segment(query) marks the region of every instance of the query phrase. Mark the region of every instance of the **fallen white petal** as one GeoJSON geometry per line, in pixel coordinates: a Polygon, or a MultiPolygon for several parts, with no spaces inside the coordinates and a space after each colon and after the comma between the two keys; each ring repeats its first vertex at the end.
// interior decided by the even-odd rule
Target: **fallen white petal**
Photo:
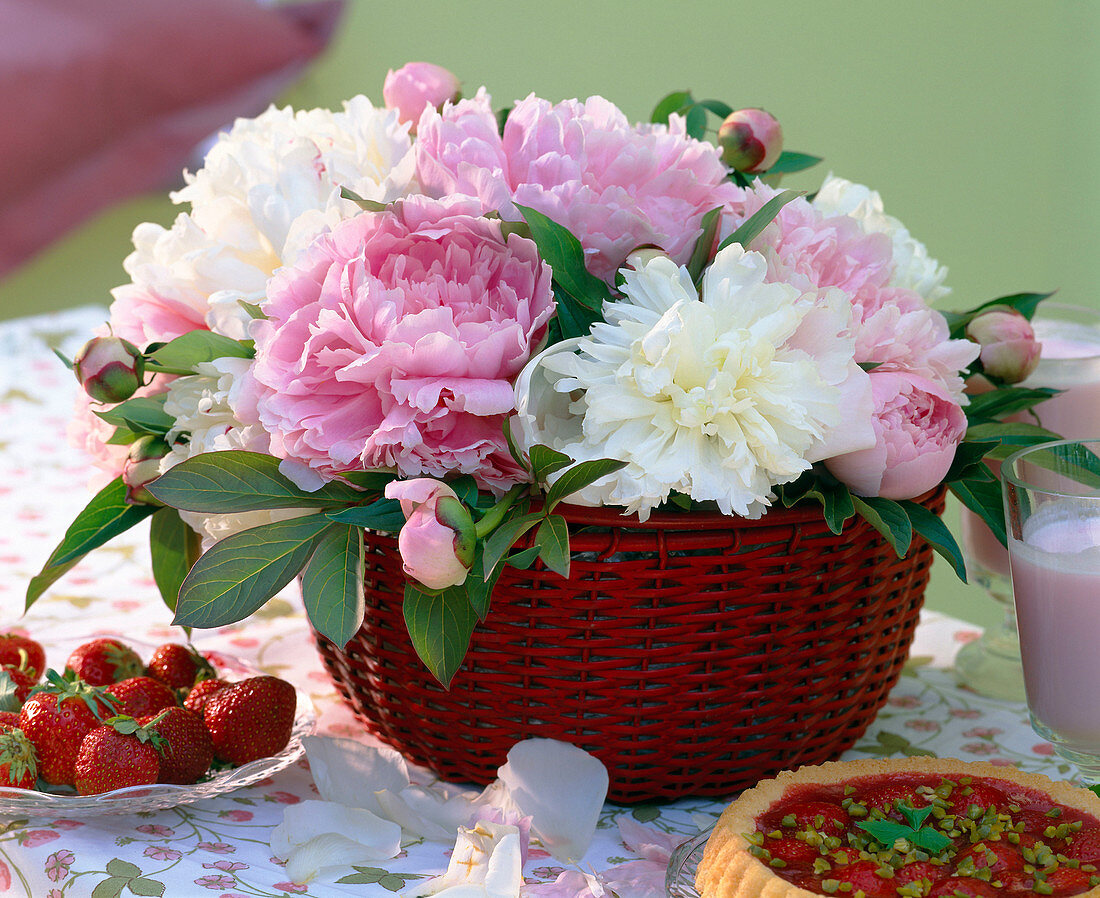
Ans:
{"type": "Polygon", "coordinates": [[[324,865],[348,863],[345,859],[353,854],[356,861],[392,858],[400,852],[401,829],[398,825],[366,810],[323,801],[305,801],[285,809],[283,820],[271,832],[270,846],[275,857],[295,863],[297,875],[312,878],[324,865]],[[297,856],[299,849],[305,849],[297,856]]]}
{"type": "Polygon", "coordinates": [[[487,898],[517,898],[523,882],[522,871],[522,854],[520,842],[520,833],[510,832],[501,836],[490,857],[485,876],[484,887],[487,898]]]}
{"type": "Polygon", "coordinates": [[[575,863],[582,860],[592,840],[609,785],[607,770],[601,761],[576,746],[551,739],[530,739],[518,743],[509,751],[506,762],[498,771],[500,786],[488,788],[482,797],[499,806],[501,788],[519,812],[532,817],[531,831],[557,860],[575,863]]]}
{"type": "Polygon", "coordinates": [[[289,880],[299,885],[308,883],[322,870],[328,867],[347,867],[393,857],[399,852],[379,852],[375,847],[366,845],[347,836],[332,832],[320,835],[292,848],[288,856],[285,870],[289,880]]]}
{"type": "Polygon", "coordinates": [[[410,785],[407,763],[400,754],[392,749],[368,746],[354,740],[314,736],[306,736],[302,740],[319,793],[323,799],[350,806],[364,808],[380,816],[386,816],[374,793],[381,790],[399,792],[410,785]]]}
{"type": "Polygon", "coordinates": [[[454,838],[455,828],[445,828],[413,811],[400,795],[388,790],[380,790],[376,794],[381,816],[395,822],[405,832],[418,835],[429,841],[450,844],[454,838]]]}
{"type": "Polygon", "coordinates": [[[406,898],[425,898],[430,895],[439,898],[518,898],[522,882],[522,855],[519,832],[516,827],[504,824],[480,822],[472,828],[460,827],[447,871],[443,874],[426,881],[403,893],[406,898]]]}

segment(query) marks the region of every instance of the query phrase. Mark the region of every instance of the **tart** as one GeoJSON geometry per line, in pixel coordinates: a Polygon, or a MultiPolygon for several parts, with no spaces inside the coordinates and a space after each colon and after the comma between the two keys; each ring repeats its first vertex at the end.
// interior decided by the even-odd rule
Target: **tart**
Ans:
{"type": "Polygon", "coordinates": [[[1100,898],[1100,799],[1090,791],[1011,768],[982,763],[921,757],[832,762],[781,773],[745,792],[722,813],[708,842],[695,880],[701,898],[942,898],[948,896],[1030,898],[1034,896],[1100,898]]]}

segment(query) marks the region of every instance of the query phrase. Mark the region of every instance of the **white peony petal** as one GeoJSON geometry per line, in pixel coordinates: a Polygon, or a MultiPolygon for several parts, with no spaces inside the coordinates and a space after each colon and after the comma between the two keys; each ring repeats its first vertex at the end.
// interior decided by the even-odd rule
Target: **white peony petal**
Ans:
{"type": "Polygon", "coordinates": [[[609,779],[605,765],[592,755],[570,744],[550,739],[529,739],[518,743],[509,751],[507,761],[498,771],[501,786],[519,811],[532,817],[531,831],[556,859],[568,862],[579,862],[588,850],[608,791],[609,779]]]}
{"type": "Polygon", "coordinates": [[[403,894],[405,898],[424,898],[431,895],[440,898],[518,898],[522,882],[522,854],[519,830],[511,825],[480,821],[472,828],[460,827],[447,871],[443,874],[418,884],[403,894]]]}
{"type": "Polygon", "coordinates": [[[382,790],[400,791],[410,784],[407,765],[403,757],[393,749],[368,746],[354,740],[315,736],[306,736],[302,740],[319,793],[323,799],[366,809],[380,816],[386,816],[374,793],[382,790]]]}
{"type": "Polygon", "coordinates": [[[270,847],[275,857],[295,863],[295,875],[306,878],[293,881],[304,882],[325,866],[395,857],[400,851],[401,828],[391,821],[385,820],[366,810],[324,801],[305,801],[287,808],[282,821],[271,832],[270,847]],[[355,861],[346,861],[353,855],[355,861]]]}
{"type": "Polygon", "coordinates": [[[522,870],[522,855],[518,831],[502,835],[491,855],[485,875],[484,888],[487,898],[517,898],[523,881],[522,870]]]}
{"type": "Polygon", "coordinates": [[[455,828],[446,828],[431,820],[418,814],[410,808],[400,795],[389,790],[381,790],[375,794],[383,816],[396,823],[406,832],[420,836],[428,841],[450,844],[454,837],[455,828]]]}

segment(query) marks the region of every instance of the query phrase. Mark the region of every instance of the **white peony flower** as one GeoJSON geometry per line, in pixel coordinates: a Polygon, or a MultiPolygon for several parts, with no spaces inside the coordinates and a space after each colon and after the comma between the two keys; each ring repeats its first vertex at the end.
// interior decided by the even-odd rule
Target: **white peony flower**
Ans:
{"type": "Polygon", "coordinates": [[[864,186],[834,176],[830,173],[813,200],[813,206],[827,216],[846,215],[858,221],[865,233],[883,233],[890,237],[893,245],[894,269],[889,282],[890,286],[913,290],[931,304],[948,295],[951,290],[943,286],[948,269],[929,256],[927,248],[913,237],[900,221],[884,213],[884,205],[879,193],[864,186]]]}
{"type": "Polygon", "coordinates": [[[520,833],[516,826],[480,821],[470,827],[458,827],[456,842],[446,873],[413,886],[402,893],[404,898],[426,898],[431,895],[440,898],[518,898],[523,884],[520,833]]]}
{"type": "Polygon", "coordinates": [[[719,253],[703,278],[701,300],[688,273],[666,257],[633,257],[638,270],[623,269],[625,301],[604,304],[605,323],[596,323],[588,337],[556,344],[531,361],[517,380],[516,437],[524,449],[543,442],[579,461],[605,457],[627,461],[626,467],[571,496],[570,501],[593,505],[620,505],[645,517],[674,490],[701,501],[713,500],[724,513],[759,518],[773,498],[772,486],[795,479],[816,460],[874,444],[869,379],[854,361],[850,303],[842,290],[803,293],[789,284],[765,283],[765,257],[733,244],[719,253]]]}

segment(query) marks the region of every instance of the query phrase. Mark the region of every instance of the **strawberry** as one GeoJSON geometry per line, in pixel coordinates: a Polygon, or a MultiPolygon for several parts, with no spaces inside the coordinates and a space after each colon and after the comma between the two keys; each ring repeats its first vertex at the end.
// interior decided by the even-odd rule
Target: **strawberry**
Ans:
{"type": "Polygon", "coordinates": [[[0,787],[9,787],[27,789],[34,789],[38,778],[38,769],[37,756],[33,745],[21,730],[14,729],[0,731],[0,787]]]}
{"type": "Polygon", "coordinates": [[[213,694],[229,685],[228,681],[218,678],[201,680],[191,688],[183,702],[184,707],[197,714],[202,715],[205,704],[213,694]]]}
{"type": "Polygon", "coordinates": [[[46,668],[46,657],[45,652],[41,644],[31,638],[11,632],[0,633],[0,665],[29,668],[36,672],[35,683],[44,672],[46,668]]]}
{"type": "Polygon", "coordinates": [[[156,679],[145,676],[135,676],[105,686],[103,690],[114,696],[118,701],[118,708],[120,713],[136,718],[153,715],[166,708],[177,706],[176,694],[168,685],[156,679]]]}
{"type": "Polygon", "coordinates": [[[101,686],[143,674],[144,667],[139,656],[129,647],[118,640],[111,638],[98,638],[77,647],[70,656],[66,664],[65,673],[76,677],[92,685],[101,686]]]}
{"type": "Polygon", "coordinates": [[[839,805],[825,801],[808,800],[794,803],[784,809],[785,815],[793,816],[797,828],[811,827],[826,834],[834,834],[844,831],[850,822],[849,813],[839,805]]]}
{"type": "Polygon", "coordinates": [[[966,816],[968,808],[972,805],[977,805],[984,813],[991,805],[1001,811],[1008,802],[1004,793],[998,789],[988,785],[976,784],[967,786],[959,786],[954,789],[947,801],[946,810],[953,815],[966,816]]]}
{"type": "Polygon", "coordinates": [[[852,888],[851,895],[861,890],[867,898],[897,898],[895,879],[882,877],[878,872],[884,866],[876,861],[861,860],[849,865],[835,868],[832,876],[842,883],[851,883],[852,888]]]}
{"type": "Polygon", "coordinates": [[[777,858],[783,861],[787,867],[811,867],[816,859],[822,856],[817,848],[793,836],[786,835],[778,839],[765,838],[764,846],[770,853],[772,858],[777,858]]]}
{"type": "Polygon", "coordinates": [[[956,862],[960,863],[965,859],[970,858],[978,869],[988,868],[994,877],[1022,873],[1024,866],[1024,858],[1018,849],[1010,843],[1002,841],[979,841],[963,849],[956,857],[956,862]]]}
{"type": "Polygon", "coordinates": [[[1100,827],[1087,828],[1083,828],[1066,841],[1066,845],[1062,852],[1066,857],[1100,867],[1100,827]]]}
{"type": "Polygon", "coordinates": [[[872,788],[859,797],[859,801],[868,809],[877,808],[885,813],[889,814],[895,810],[898,802],[903,801],[911,807],[917,809],[927,806],[928,802],[922,795],[914,792],[913,788],[901,785],[893,785],[889,784],[872,788]]]}
{"type": "Polygon", "coordinates": [[[19,725],[19,713],[14,711],[0,711],[0,732],[6,729],[17,729],[19,725]]]}
{"type": "Polygon", "coordinates": [[[929,898],[942,898],[942,896],[952,896],[961,895],[970,898],[998,898],[1004,894],[1003,890],[998,889],[988,883],[981,880],[968,877],[956,877],[952,876],[942,880],[932,888],[929,898]]]}
{"type": "Polygon", "coordinates": [[[257,676],[229,685],[218,691],[206,702],[203,712],[205,724],[212,737],[216,757],[235,765],[241,765],[257,759],[275,755],[286,747],[292,731],[296,707],[296,695],[294,687],[284,679],[268,676],[257,676]]]}
{"type": "Polygon", "coordinates": [[[15,702],[17,706],[22,704],[26,699],[30,691],[38,683],[38,675],[33,669],[25,667],[17,667],[5,664],[0,666],[0,695],[7,711],[16,709],[9,706],[11,701],[15,702]]]}
{"type": "Polygon", "coordinates": [[[926,861],[912,861],[895,870],[894,888],[900,887],[919,880],[928,880],[932,885],[936,885],[945,875],[946,871],[942,865],[936,865],[926,861]]]}
{"type": "Polygon", "coordinates": [[[159,775],[161,738],[129,716],[119,715],[108,719],[105,723],[90,730],[81,741],[75,765],[74,785],[80,795],[97,794],[123,788],[156,783],[159,775]]]}
{"type": "Polygon", "coordinates": [[[214,668],[193,646],[174,643],[168,643],[158,647],[151,656],[146,669],[147,675],[162,681],[173,689],[188,690],[199,681],[215,677],[214,668]]]}
{"type": "Polygon", "coordinates": [[[143,718],[139,721],[164,739],[161,756],[159,782],[163,783],[186,784],[197,782],[209,769],[214,755],[213,742],[201,716],[181,707],[171,707],[153,716],[143,718]]]}
{"type": "Polygon", "coordinates": [[[55,785],[72,785],[75,777],[74,767],[83,737],[86,733],[100,724],[102,719],[113,715],[113,699],[101,690],[80,681],[65,681],[54,671],[48,671],[46,684],[35,688],[20,711],[19,727],[35,746],[39,761],[39,776],[48,783],[55,785]]]}

